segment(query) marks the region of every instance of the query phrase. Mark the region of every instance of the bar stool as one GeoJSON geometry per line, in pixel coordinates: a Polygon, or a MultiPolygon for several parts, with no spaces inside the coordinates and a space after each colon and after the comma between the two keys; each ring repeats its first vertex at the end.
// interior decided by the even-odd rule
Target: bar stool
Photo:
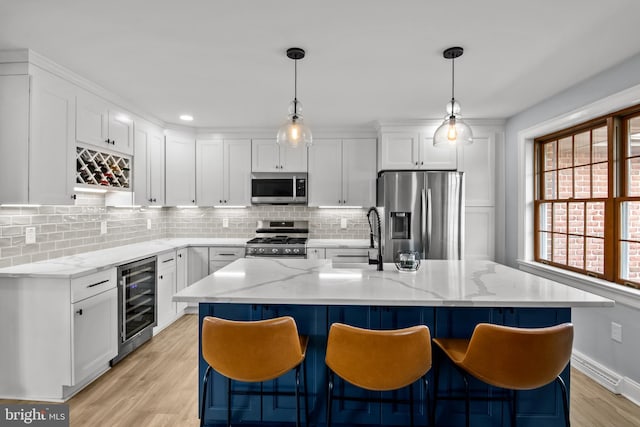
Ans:
{"type": "MultiPolygon", "coordinates": [[[[470,424],[469,403],[470,399],[468,374],[492,386],[503,388],[510,391],[511,426],[516,426],[515,393],[519,390],[532,390],[556,381],[561,388],[566,426],[570,426],[568,401],[566,386],[560,375],[570,360],[573,340],[573,325],[569,323],[544,328],[526,329],[482,323],[476,326],[470,339],[446,338],[434,338],[433,342],[454,364],[463,376],[465,387],[465,405],[466,427],[470,424]]],[[[438,397],[438,384],[439,362],[435,370],[434,416],[438,397]]]]}
{"type": "MultiPolygon", "coordinates": [[[[394,330],[375,330],[363,329],[339,323],[332,323],[329,333],[325,361],[329,369],[327,427],[331,426],[332,410],[332,402],[334,398],[340,400],[363,400],[359,398],[346,396],[334,396],[334,374],[351,384],[366,390],[377,391],[387,391],[396,390],[409,386],[410,422],[414,425],[412,384],[422,378],[425,393],[427,414],[429,416],[429,399],[426,375],[432,365],[430,334],[428,327],[424,325],[394,330]]],[[[399,402],[393,399],[381,399],[380,402],[399,402]]]]}
{"type": "Polygon", "coordinates": [[[304,373],[305,421],[308,425],[307,377],[304,362],[309,337],[298,335],[296,323],[292,317],[287,316],[257,321],[234,321],[208,316],[203,319],[202,332],[202,355],[208,366],[203,379],[203,390],[201,406],[200,425],[204,425],[204,418],[207,390],[207,384],[211,368],[227,378],[227,426],[231,426],[231,394],[296,395],[296,426],[300,427],[300,404],[299,399],[300,369],[302,365],[304,373]],[[246,382],[262,382],[277,378],[287,373],[295,368],[295,378],[296,384],[294,392],[272,392],[232,391],[231,380],[246,382]]]}

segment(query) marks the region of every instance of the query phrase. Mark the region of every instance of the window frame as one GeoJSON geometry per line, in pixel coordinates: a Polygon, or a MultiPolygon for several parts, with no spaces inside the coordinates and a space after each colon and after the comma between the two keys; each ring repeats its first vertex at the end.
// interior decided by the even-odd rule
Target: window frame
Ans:
{"type": "MultiPolygon", "coordinates": [[[[640,116],[640,104],[589,120],[533,139],[533,234],[533,257],[535,261],[562,269],[624,285],[640,290],[640,280],[635,281],[622,278],[621,242],[627,240],[621,238],[622,226],[621,221],[622,203],[629,201],[640,202],[640,196],[628,197],[627,160],[631,158],[628,146],[628,120],[640,116]],[[543,204],[550,204],[553,212],[553,203],[566,203],[568,216],[568,207],[570,202],[585,202],[585,217],[587,202],[604,202],[605,215],[604,236],[604,269],[602,274],[586,270],[586,254],[583,258],[583,269],[570,266],[568,256],[566,264],[554,262],[552,252],[549,260],[541,258],[541,242],[540,211],[543,204]],[[593,167],[591,171],[591,198],[560,198],[556,187],[555,199],[544,199],[545,182],[544,177],[544,144],[554,141],[559,141],[563,138],[572,137],[572,151],[575,143],[574,136],[586,131],[590,131],[607,125],[607,161],[608,193],[606,198],[593,198],[593,167]]],[[[583,249],[586,253],[587,224],[585,219],[583,234],[583,249]]],[[[567,237],[567,251],[568,253],[569,220],[567,217],[567,228],[564,233],[567,237]]],[[[572,197],[575,193],[575,183],[572,178],[572,197]]],[[[572,164],[571,169],[575,177],[576,164],[572,164]]],[[[593,165],[593,154],[591,154],[589,165],[593,165]]],[[[558,157],[556,146],[556,162],[558,157]]],[[[557,164],[555,170],[560,170],[557,164]]]]}

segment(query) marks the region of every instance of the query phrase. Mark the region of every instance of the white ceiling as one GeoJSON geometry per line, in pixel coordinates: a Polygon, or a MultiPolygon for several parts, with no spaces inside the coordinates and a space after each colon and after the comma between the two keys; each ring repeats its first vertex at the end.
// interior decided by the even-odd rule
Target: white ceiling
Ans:
{"type": "Polygon", "coordinates": [[[295,46],[307,49],[307,57],[298,62],[298,98],[303,102],[306,122],[312,127],[369,126],[372,122],[440,118],[451,93],[451,64],[441,56],[445,48],[457,45],[464,47],[466,53],[456,61],[456,94],[465,117],[506,118],[639,52],[640,40],[637,23],[639,0],[482,0],[435,1],[419,0],[336,0],[310,1],[270,0],[0,0],[0,49],[29,48],[120,95],[144,111],[168,123],[179,123],[178,115],[188,112],[195,116],[194,127],[278,127],[286,118],[288,103],[293,97],[293,61],[285,57],[286,48],[295,46]]]}

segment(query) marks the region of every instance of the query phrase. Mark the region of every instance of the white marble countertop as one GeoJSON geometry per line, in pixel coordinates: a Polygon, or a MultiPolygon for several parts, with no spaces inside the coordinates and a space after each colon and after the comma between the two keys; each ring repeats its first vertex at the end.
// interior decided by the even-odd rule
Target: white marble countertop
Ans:
{"type": "Polygon", "coordinates": [[[370,242],[366,239],[309,239],[307,243],[307,248],[369,248],[370,242]]]}
{"type": "Polygon", "coordinates": [[[0,269],[0,278],[12,277],[73,278],[78,277],[98,271],[159,254],[164,252],[189,246],[244,246],[248,239],[244,238],[174,238],[172,239],[160,239],[89,252],[32,263],[19,265],[0,269]]]}
{"type": "Polygon", "coordinates": [[[333,268],[330,260],[276,259],[255,258],[237,260],[176,294],[173,299],[180,302],[210,302],[264,304],[341,305],[422,306],[537,307],[606,307],[615,305],[612,300],[605,298],[490,261],[461,261],[433,260],[423,261],[418,271],[411,273],[398,272],[393,264],[385,264],[383,273],[376,271],[374,266],[365,266],[361,269],[333,268]]]}

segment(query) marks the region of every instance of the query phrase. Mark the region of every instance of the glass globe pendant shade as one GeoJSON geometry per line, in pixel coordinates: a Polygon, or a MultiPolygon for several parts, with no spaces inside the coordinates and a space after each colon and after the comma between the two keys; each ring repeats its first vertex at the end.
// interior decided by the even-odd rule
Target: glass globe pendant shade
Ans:
{"type": "Polygon", "coordinates": [[[471,128],[463,121],[459,115],[450,115],[443,122],[436,130],[434,135],[433,144],[435,146],[454,146],[458,144],[463,144],[467,145],[473,143],[473,136],[471,128]]]}
{"type": "Polygon", "coordinates": [[[296,148],[302,145],[311,146],[312,142],[312,134],[308,126],[306,126],[300,116],[295,117],[290,115],[289,118],[279,129],[277,136],[277,144],[296,148]]]}

